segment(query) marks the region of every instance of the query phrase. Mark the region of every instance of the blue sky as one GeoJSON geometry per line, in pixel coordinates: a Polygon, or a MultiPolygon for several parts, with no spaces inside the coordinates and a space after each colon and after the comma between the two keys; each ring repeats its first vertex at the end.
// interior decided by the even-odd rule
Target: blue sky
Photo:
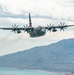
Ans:
{"type": "MultiPolygon", "coordinates": [[[[53,23],[51,24],[57,25],[61,22],[65,22],[67,24],[74,24],[74,1],[72,0],[45,0],[46,1],[42,0],[18,0],[20,1],[16,0],[0,0],[0,27],[11,27],[11,25],[16,24],[20,26],[18,27],[24,27],[22,26],[28,24],[28,15],[29,11],[31,13],[33,26],[35,26],[35,27],[40,25],[43,26],[47,26],[47,24],[53,23]]],[[[63,32],[62,30],[61,33],[58,29],[58,32],[54,33],[47,32],[47,34],[45,36],[36,38],[31,38],[30,39],[29,34],[22,32],[22,33],[18,35],[19,34],[15,34],[10,31],[6,31],[0,30],[0,55],[3,55],[19,51],[21,51],[37,46],[47,45],[53,43],[57,42],[58,41],[63,39],[74,38],[74,27],[70,28],[67,28],[67,30],[63,32]]]]}

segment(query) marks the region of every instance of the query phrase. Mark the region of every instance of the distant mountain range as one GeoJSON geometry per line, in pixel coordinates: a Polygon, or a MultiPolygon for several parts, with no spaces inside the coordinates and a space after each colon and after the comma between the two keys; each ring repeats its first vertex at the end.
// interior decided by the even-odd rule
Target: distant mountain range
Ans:
{"type": "Polygon", "coordinates": [[[32,48],[28,50],[26,50],[19,52],[11,54],[10,54],[3,56],[0,57],[0,67],[6,67],[17,68],[28,69],[32,69],[45,70],[49,70],[64,71],[69,71],[74,72],[74,39],[64,39],[66,40],[62,40],[56,43],[51,44],[51,45],[36,47],[32,48]]]}

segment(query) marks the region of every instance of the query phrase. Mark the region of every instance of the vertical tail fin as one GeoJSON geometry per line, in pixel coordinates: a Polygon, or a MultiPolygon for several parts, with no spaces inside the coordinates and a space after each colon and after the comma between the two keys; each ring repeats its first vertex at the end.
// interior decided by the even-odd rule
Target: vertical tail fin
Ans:
{"type": "Polygon", "coordinates": [[[32,27],[32,25],[30,13],[29,14],[29,27],[32,27]]]}

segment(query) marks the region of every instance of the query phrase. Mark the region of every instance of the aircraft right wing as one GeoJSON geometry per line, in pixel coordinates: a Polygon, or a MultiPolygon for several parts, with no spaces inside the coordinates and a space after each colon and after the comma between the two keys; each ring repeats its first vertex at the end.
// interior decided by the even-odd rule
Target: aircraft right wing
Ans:
{"type": "Polygon", "coordinates": [[[15,25],[13,26],[12,24],[12,27],[1,27],[0,29],[5,30],[13,30],[11,31],[15,33],[16,31],[20,33],[21,30],[29,32],[28,31],[28,30],[32,30],[31,31],[35,28],[31,27],[24,27],[26,26],[22,27],[19,27],[15,25]]]}

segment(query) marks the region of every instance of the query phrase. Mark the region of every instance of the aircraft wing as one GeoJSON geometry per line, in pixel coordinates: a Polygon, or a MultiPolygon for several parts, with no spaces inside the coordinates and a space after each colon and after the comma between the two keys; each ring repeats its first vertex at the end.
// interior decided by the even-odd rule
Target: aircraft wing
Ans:
{"type": "Polygon", "coordinates": [[[54,25],[51,26],[47,25],[49,26],[45,27],[46,29],[51,31],[52,30],[56,30],[58,27],[59,29],[64,31],[64,28],[65,30],[67,26],[68,27],[74,26],[74,25],[65,25],[53,26],[54,25]]]}
{"type": "Polygon", "coordinates": [[[16,30],[25,30],[25,28],[12,28],[8,27],[10,28],[0,28],[0,29],[7,30],[11,30],[15,29],[16,30]]]}
{"type": "Polygon", "coordinates": [[[0,29],[5,30],[11,30],[15,32],[15,31],[19,31],[24,30],[24,31],[33,30],[35,28],[31,27],[17,27],[19,28],[15,27],[10,27],[12,28],[9,27],[7,28],[0,28],[0,29]]]}

